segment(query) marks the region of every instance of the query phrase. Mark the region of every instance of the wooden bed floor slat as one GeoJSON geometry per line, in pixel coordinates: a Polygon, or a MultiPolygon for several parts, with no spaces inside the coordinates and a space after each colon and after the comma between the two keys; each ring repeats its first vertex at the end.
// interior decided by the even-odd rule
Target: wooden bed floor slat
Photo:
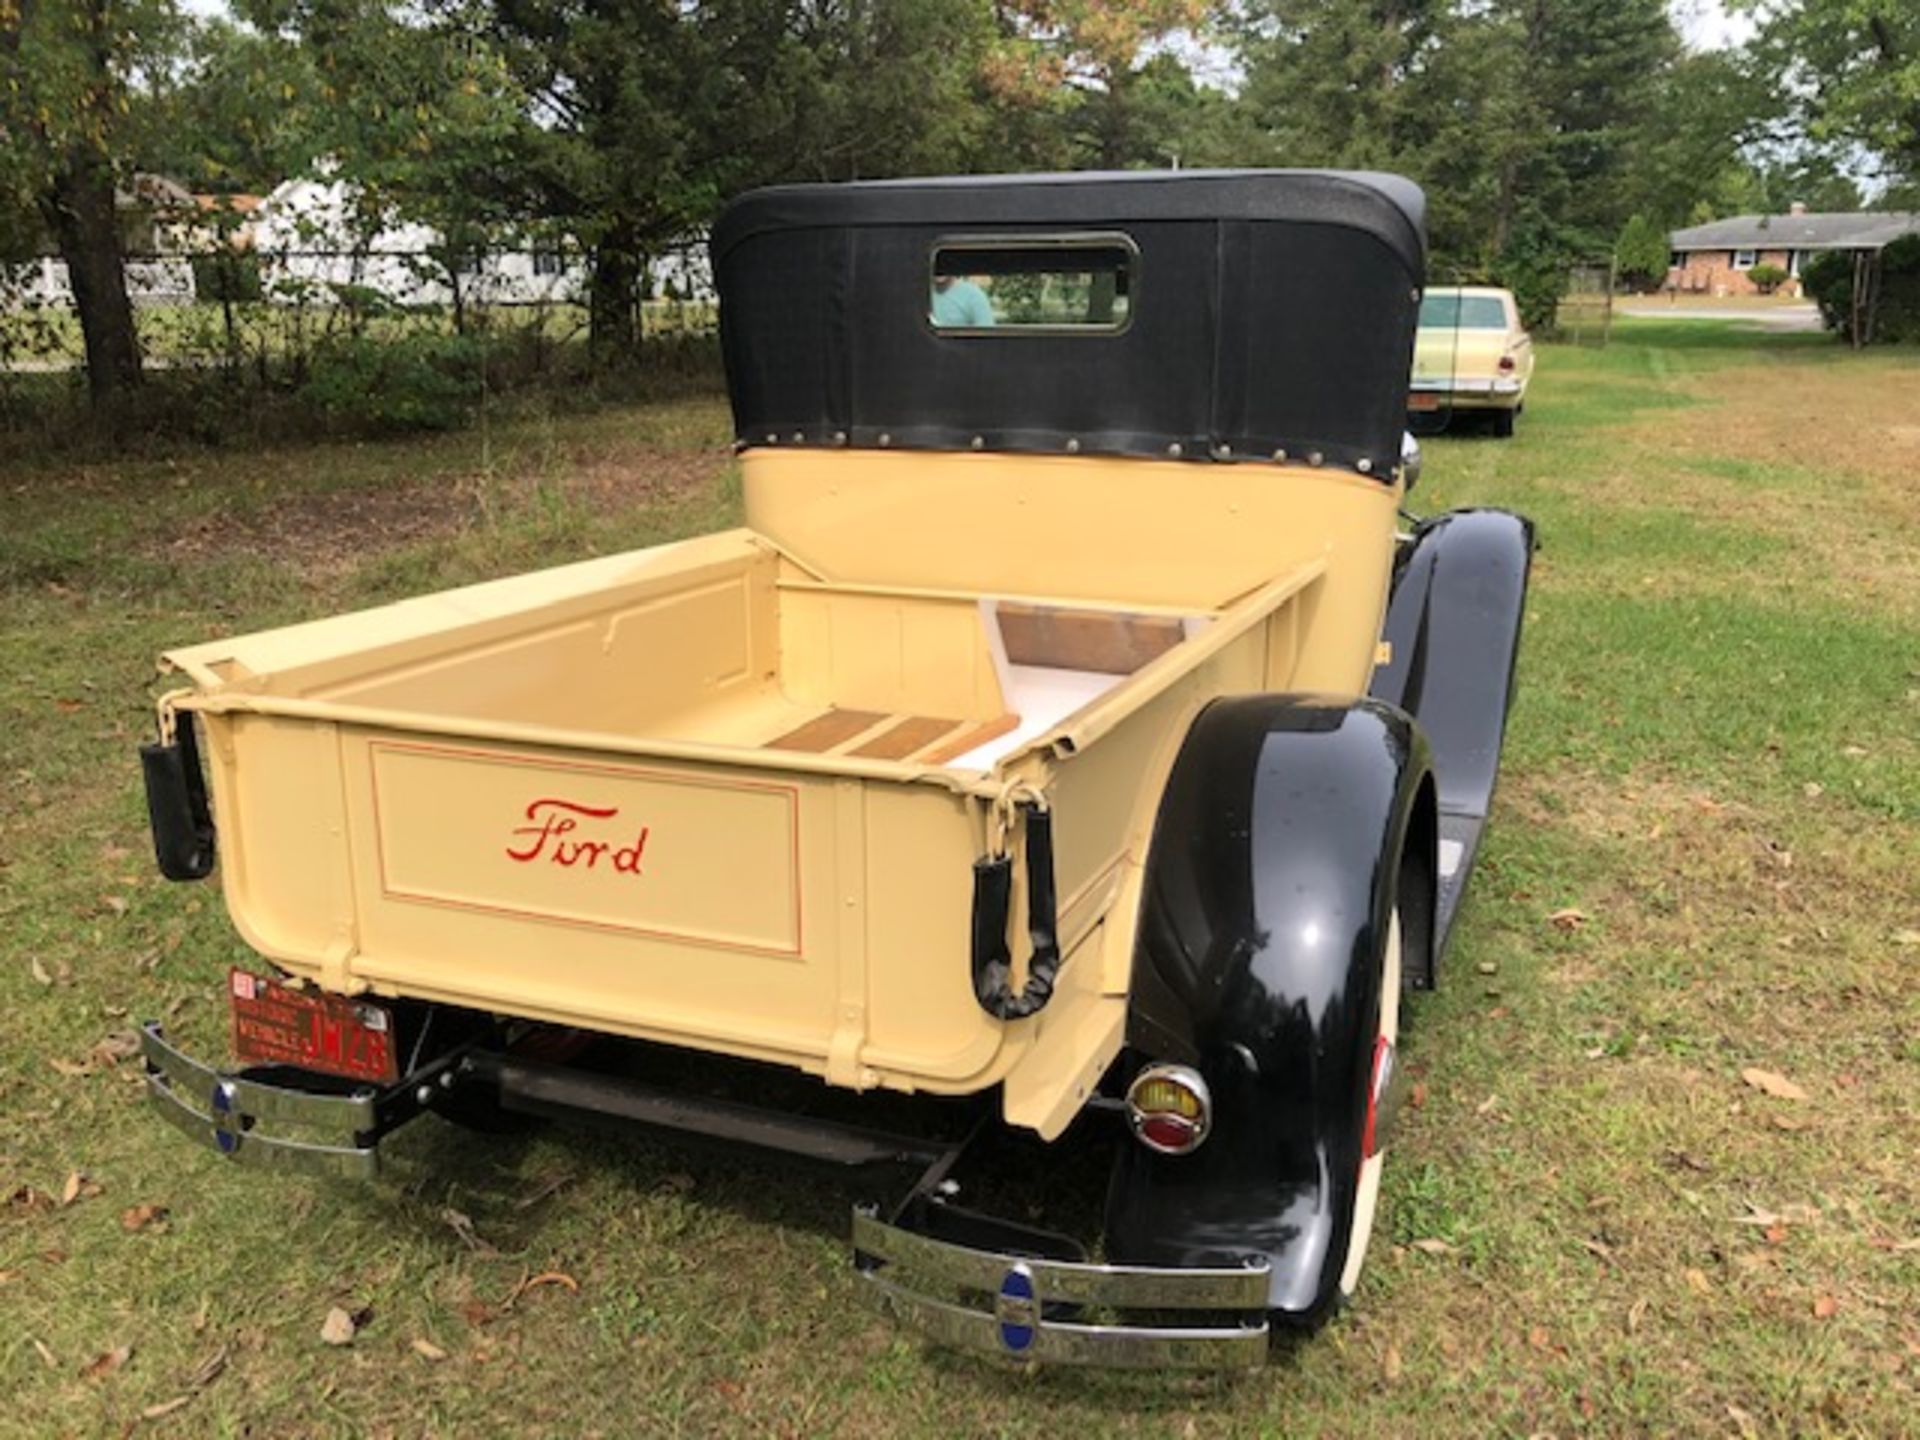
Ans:
{"type": "Polygon", "coordinates": [[[851,740],[889,718],[884,712],[836,709],[830,709],[766,743],[766,748],[818,753],[824,753],[851,740]]]}
{"type": "Polygon", "coordinates": [[[864,758],[895,760],[905,759],[948,734],[965,722],[950,718],[915,716],[906,716],[848,753],[864,758]]]}
{"type": "Polygon", "coordinates": [[[959,734],[936,745],[929,751],[917,757],[923,764],[941,765],[975,748],[1010,732],[1020,725],[1020,715],[1008,713],[998,718],[963,730],[959,734]]]}

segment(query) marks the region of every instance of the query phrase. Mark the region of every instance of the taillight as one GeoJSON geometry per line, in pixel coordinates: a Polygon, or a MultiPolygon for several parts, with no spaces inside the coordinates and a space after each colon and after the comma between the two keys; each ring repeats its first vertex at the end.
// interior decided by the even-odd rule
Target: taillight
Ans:
{"type": "Polygon", "coordinates": [[[1177,1065],[1152,1065],[1142,1070],[1129,1087],[1125,1100],[1129,1122],[1135,1137],[1149,1149],[1169,1156],[1191,1153],[1205,1140],[1211,1129],[1211,1096],[1203,1079],[1193,1068],[1177,1065]]]}
{"type": "Polygon", "coordinates": [[[1503,355],[1498,362],[1498,368],[1503,372],[1512,372],[1516,367],[1516,362],[1513,356],[1509,355],[1503,355]]]}

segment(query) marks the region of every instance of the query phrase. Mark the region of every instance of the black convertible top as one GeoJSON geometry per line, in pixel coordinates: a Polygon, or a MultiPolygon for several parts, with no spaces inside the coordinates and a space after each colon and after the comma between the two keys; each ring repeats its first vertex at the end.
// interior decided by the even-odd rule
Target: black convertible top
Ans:
{"type": "Polygon", "coordinates": [[[738,437],[745,445],[837,445],[1121,454],[1220,460],[1321,459],[1386,476],[1399,461],[1411,354],[1425,259],[1423,193],[1405,178],[1369,172],[1268,170],[1099,173],[929,179],[776,187],[746,194],[722,215],[711,238],[725,356],[738,437]],[[1020,270],[1024,252],[1084,254],[1124,255],[1123,323],[1106,328],[939,328],[929,319],[932,276],[993,264],[1020,270]],[[998,257],[935,261],[951,252],[998,257]]]}

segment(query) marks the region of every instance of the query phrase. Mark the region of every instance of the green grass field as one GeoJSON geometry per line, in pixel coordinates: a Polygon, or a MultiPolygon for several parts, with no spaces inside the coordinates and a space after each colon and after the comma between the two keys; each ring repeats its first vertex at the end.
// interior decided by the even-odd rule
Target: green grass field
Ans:
{"type": "Polygon", "coordinates": [[[1920,354],[1851,355],[1817,337],[1768,337],[1706,322],[1621,322],[1606,352],[1547,347],[1518,439],[1436,439],[1414,509],[1498,503],[1531,513],[1542,537],[1502,794],[1439,994],[1417,1002],[1406,1050],[1415,1100],[1391,1154],[1381,1230],[1354,1310],[1242,1380],[1028,1374],[932,1351],[858,1311],[843,1240],[854,1188],[773,1162],[565,1132],[481,1142],[430,1119],[397,1136],[387,1177],[363,1190],[228,1170],[148,1117],[125,1037],[146,1016],[218,1054],[224,969],[246,959],[212,886],[168,886],[151,871],[135,762],[161,647],[713,528],[736,513],[722,400],[640,407],[404,443],[17,467],[0,478],[0,1389],[0,1434],[323,1435],[1456,1435],[1913,1433],[1920,1408],[1920,354]],[[371,1312],[350,1347],[320,1340],[332,1307],[371,1312]],[[1779,1098],[1741,1077],[1778,1075],[1803,1098],[1779,1098]]]}

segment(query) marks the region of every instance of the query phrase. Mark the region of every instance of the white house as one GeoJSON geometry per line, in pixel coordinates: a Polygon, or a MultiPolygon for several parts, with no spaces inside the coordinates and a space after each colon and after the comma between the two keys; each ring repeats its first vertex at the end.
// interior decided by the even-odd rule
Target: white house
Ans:
{"type": "MultiPolygon", "coordinates": [[[[180,246],[173,243],[173,222],[193,209],[193,197],[174,180],[145,172],[135,174],[126,188],[115,188],[115,207],[131,257],[124,263],[129,299],[137,306],[191,304],[196,297],[193,271],[180,246]]],[[[0,311],[73,306],[73,295],[67,262],[51,254],[0,266],[0,311]]]]}
{"type": "MultiPolygon", "coordinates": [[[[285,181],[263,200],[253,217],[252,240],[267,298],[284,303],[330,303],[344,286],[372,290],[403,306],[451,304],[454,295],[443,265],[430,254],[441,238],[431,226],[390,215],[381,217],[371,236],[356,206],[360,192],[352,183],[323,176],[285,181]]],[[[489,304],[524,304],[581,301],[587,292],[588,266],[578,253],[518,244],[484,255],[477,266],[458,275],[463,300],[489,304]]],[[[713,299],[712,280],[703,243],[678,248],[650,266],[653,294],[665,293],[669,287],[684,298],[713,299]]]]}

